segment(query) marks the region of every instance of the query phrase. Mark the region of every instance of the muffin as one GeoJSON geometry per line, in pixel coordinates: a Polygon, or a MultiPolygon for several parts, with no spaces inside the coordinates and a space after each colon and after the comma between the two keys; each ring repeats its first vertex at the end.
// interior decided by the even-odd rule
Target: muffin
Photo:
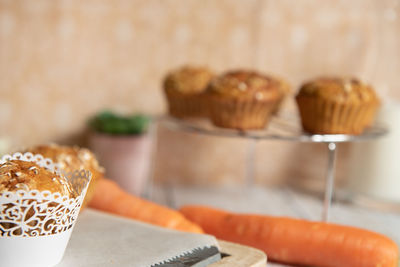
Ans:
{"type": "Polygon", "coordinates": [[[181,118],[194,117],[202,117],[206,116],[206,110],[202,108],[202,94],[213,76],[213,74],[209,69],[202,67],[194,67],[186,66],[169,73],[164,80],[163,87],[168,103],[169,114],[175,117],[181,118]]]}
{"type": "Polygon", "coordinates": [[[76,146],[72,147],[66,146],[61,146],[54,144],[48,145],[40,145],[31,148],[26,151],[35,154],[40,154],[46,158],[50,158],[53,162],[58,164],[61,170],[67,172],[71,172],[75,170],[81,170],[83,169],[91,171],[92,176],[84,201],[83,206],[85,207],[90,201],[92,199],[97,181],[102,178],[104,174],[104,170],[99,164],[96,158],[92,152],[84,148],[80,148],[76,146]]]}
{"type": "MultiPolygon", "coordinates": [[[[14,192],[21,190],[28,192],[32,190],[43,191],[48,191],[52,193],[59,193],[63,196],[71,198],[77,197],[78,195],[66,178],[61,176],[54,171],[40,166],[34,162],[18,160],[11,160],[0,164],[0,193],[3,194],[7,192],[14,192]]],[[[13,228],[11,227],[16,223],[4,222],[0,221],[0,225],[5,229],[13,228]]],[[[35,211],[31,209],[27,211],[27,217],[32,217],[35,211]]],[[[18,235],[22,234],[21,229],[16,229],[13,234],[18,235]]],[[[56,207],[52,204],[49,204],[50,207],[56,207]]]]}
{"type": "Polygon", "coordinates": [[[60,193],[62,196],[66,196],[72,198],[76,197],[77,195],[72,186],[65,177],[62,177],[50,170],[40,166],[33,162],[17,160],[11,160],[0,165],[0,192],[14,192],[18,190],[23,190],[28,191],[32,190],[45,191],[49,191],[52,193],[60,193]]]}
{"type": "Polygon", "coordinates": [[[18,152],[11,155],[5,155],[0,158],[0,226],[1,251],[0,266],[56,266],[61,260],[79,214],[91,174],[88,170],[77,171],[65,176],[50,159],[38,154],[26,153],[22,154],[18,152]]]}
{"type": "Polygon", "coordinates": [[[265,76],[256,72],[248,71],[231,71],[216,77],[209,85],[205,94],[207,98],[207,105],[210,111],[210,118],[214,125],[226,128],[232,128],[241,130],[260,129],[264,128],[267,124],[273,111],[275,110],[278,103],[282,96],[281,92],[279,88],[280,84],[278,80],[270,76],[265,76]]]}
{"type": "Polygon", "coordinates": [[[377,110],[380,104],[378,97],[372,87],[354,78],[334,78],[322,77],[308,82],[302,85],[296,97],[296,99],[300,115],[303,129],[307,132],[314,134],[339,134],[360,135],[368,127],[372,125],[377,110]]]}
{"type": "Polygon", "coordinates": [[[277,102],[272,112],[274,115],[278,113],[286,99],[292,94],[292,90],[290,84],[285,81],[285,80],[280,78],[276,78],[279,84],[279,88],[281,95],[280,99],[277,102]]]}

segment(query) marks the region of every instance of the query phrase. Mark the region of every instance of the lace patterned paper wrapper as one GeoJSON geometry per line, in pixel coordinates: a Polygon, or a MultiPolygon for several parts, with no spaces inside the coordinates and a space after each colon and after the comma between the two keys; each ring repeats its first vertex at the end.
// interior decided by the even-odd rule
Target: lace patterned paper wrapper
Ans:
{"type": "Polygon", "coordinates": [[[0,161],[0,165],[11,160],[18,160],[34,162],[44,168],[66,178],[76,195],[76,197],[63,196],[59,193],[53,193],[49,191],[27,190],[20,190],[13,192],[0,192],[0,266],[11,266],[15,267],[24,266],[39,267],[53,266],[60,262],[62,258],[84,199],[91,176],[90,171],[79,170],[69,173],[64,173],[49,159],[45,158],[41,155],[28,153],[23,154],[19,153],[11,155],[4,155],[0,161]]]}

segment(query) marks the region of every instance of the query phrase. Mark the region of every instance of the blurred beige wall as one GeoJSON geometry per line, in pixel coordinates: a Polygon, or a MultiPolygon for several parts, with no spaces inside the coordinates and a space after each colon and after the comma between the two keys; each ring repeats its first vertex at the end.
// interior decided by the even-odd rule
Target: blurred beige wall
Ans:
{"type": "MultiPolygon", "coordinates": [[[[281,75],[297,87],[300,82],[316,75],[325,74],[357,75],[372,83],[384,99],[392,98],[400,100],[400,4],[398,0],[354,0],[350,1],[286,0],[281,1],[251,0],[91,0],[87,1],[67,0],[0,0],[0,136],[10,136],[15,148],[41,142],[73,140],[82,133],[88,116],[101,109],[112,108],[125,112],[138,111],[159,114],[166,110],[160,84],[163,75],[170,69],[185,63],[207,65],[219,72],[229,68],[252,68],[281,75]]],[[[160,147],[156,175],[165,179],[177,178],[200,181],[228,181],[243,174],[246,143],[242,140],[228,140],[184,134],[162,130],[160,138],[160,147]]],[[[324,164],[323,149],[317,145],[310,146],[264,142],[257,146],[256,174],[258,179],[274,181],[287,176],[313,177],[322,174],[324,164]],[[294,151],[302,159],[301,164],[292,156],[294,151]],[[314,164],[307,169],[308,161],[314,164]]]]}

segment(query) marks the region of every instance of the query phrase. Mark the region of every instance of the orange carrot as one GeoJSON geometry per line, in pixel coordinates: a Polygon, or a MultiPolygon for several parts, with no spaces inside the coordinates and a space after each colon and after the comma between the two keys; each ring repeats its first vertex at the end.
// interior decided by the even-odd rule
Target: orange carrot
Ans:
{"type": "Polygon", "coordinates": [[[218,238],[251,246],[261,249],[266,253],[269,259],[280,262],[292,264],[299,264],[309,266],[334,267],[398,267],[398,247],[392,240],[380,234],[358,228],[327,223],[309,221],[291,218],[244,214],[236,214],[201,206],[186,206],[179,209],[187,218],[201,226],[206,233],[214,235],[218,238]]]}
{"type": "Polygon", "coordinates": [[[132,195],[124,191],[114,182],[108,179],[103,178],[98,181],[94,194],[94,196],[89,205],[92,208],[108,212],[118,215],[138,220],[144,222],[164,227],[188,232],[203,233],[202,229],[195,224],[187,220],[182,214],[177,211],[140,198],[132,195]]]}

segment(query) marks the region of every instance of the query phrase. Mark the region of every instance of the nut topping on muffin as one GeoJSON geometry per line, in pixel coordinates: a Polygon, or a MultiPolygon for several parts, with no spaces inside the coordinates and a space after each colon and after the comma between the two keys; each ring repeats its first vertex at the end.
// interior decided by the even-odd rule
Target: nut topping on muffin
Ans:
{"type": "Polygon", "coordinates": [[[207,90],[212,93],[234,97],[255,97],[258,93],[258,98],[261,99],[265,95],[270,95],[277,94],[278,91],[275,89],[279,86],[278,81],[268,76],[265,76],[253,71],[248,72],[246,71],[231,71],[214,79],[210,84],[207,90]]]}
{"type": "Polygon", "coordinates": [[[51,171],[36,164],[37,163],[18,160],[11,160],[0,165],[0,192],[13,192],[21,189],[27,191],[31,190],[48,191],[52,193],[59,192],[61,195],[71,197],[77,197],[70,183],[66,179],[51,171]]]}

